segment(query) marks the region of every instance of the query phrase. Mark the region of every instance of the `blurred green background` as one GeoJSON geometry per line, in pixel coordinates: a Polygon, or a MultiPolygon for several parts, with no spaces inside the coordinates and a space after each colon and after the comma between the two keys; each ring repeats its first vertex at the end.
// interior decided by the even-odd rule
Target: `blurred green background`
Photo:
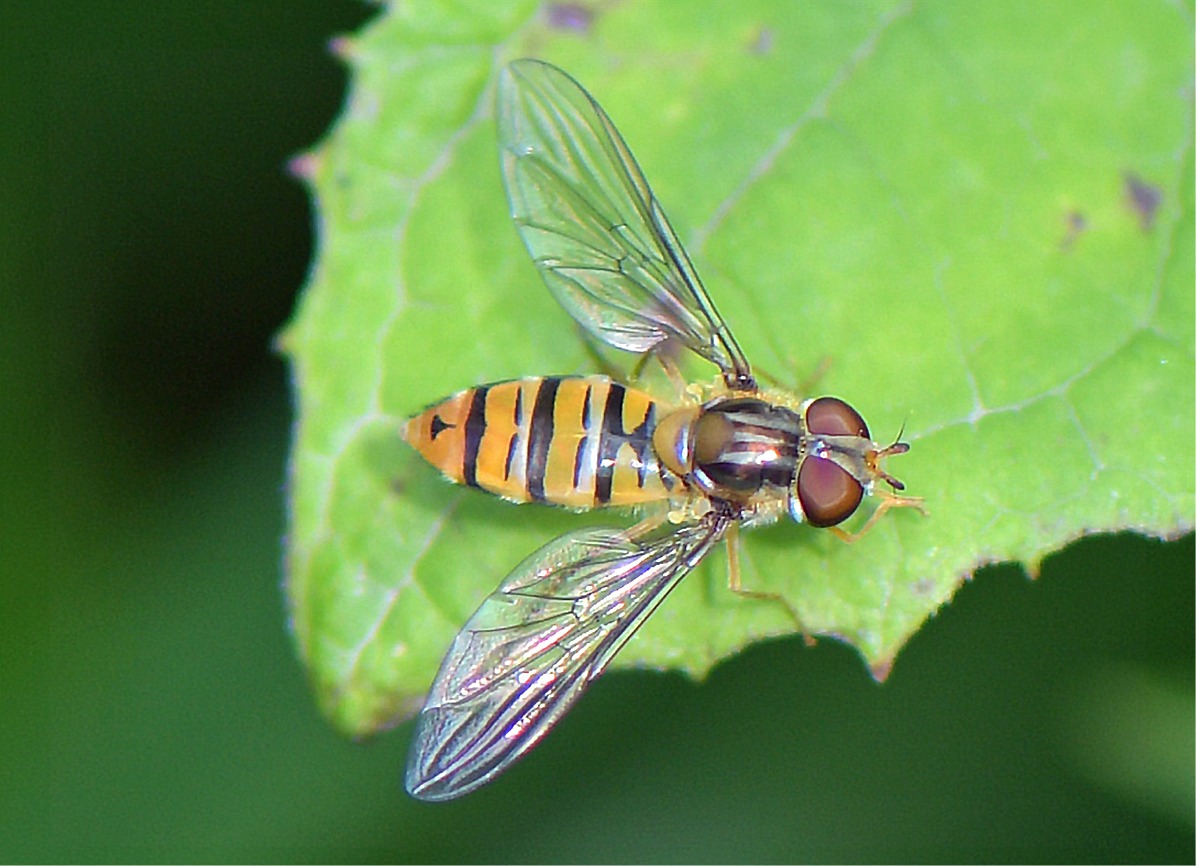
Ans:
{"type": "Polygon", "coordinates": [[[875,686],[852,651],[827,642],[772,641],[727,662],[700,686],[675,675],[622,674],[605,678],[547,741],[501,781],[453,805],[415,804],[400,789],[409,725],[365,745],[342,741],[319,716],[287,633],[280,582],[284,471],[291,422],[286,371],[270,341],[287,317],[311,255],[311,212],[286,162],[320,138],[337,113],[347,83],[326,42],[366,21],[373,9],[355,2],[5,5],[0,15],[4,101],[0,102],[0,232],[3,628],[0,632],[0,860],[768,861],[1194,861],[1194,549],[1192,536],[1168,545],[1128,536],[1086,539],[1047,561],[1036,583],[1009,566],[986,569],[913,639],[885,686],[875,686]]]}

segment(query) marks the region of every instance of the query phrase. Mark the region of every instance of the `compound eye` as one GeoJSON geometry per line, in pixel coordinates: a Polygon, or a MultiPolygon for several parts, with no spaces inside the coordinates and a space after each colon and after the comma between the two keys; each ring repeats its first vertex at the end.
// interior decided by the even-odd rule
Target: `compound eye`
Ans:
{"type": "Polygon", "coordinates": [[[832,397],[821,397],[809,404],[806,411],[806,424],[809,432],[820,435],[849,435],[870,438],[867,426],[859,413],[842,400],[832,397]]]}
{"type": "Polygon", "coordinates": [[[827,527],[836,525],[851,516],[859,505],[863,496],[863,489],[860,483],[836,463],[824,458],[811,456],[804,460],[799,470],[797,482],[798,498],[805,518],[810,525],[817,527],[827,527]]]}

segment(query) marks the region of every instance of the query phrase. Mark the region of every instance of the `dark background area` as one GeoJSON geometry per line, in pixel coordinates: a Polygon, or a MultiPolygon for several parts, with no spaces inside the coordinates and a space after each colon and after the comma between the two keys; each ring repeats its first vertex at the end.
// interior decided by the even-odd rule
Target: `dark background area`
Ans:
{"type": "Polygon", "coordinates": [[[280,571],[290,410],[286,367],[270,346],[304,280],[313,244],[309,202],[285,164],[321,138],[342,104],[347,74],[327,50],[328,38],[360,26],[373,8],[351,2],[6,4],[0,16],[0,304],[3,613],[0,625],[0,860],[179,860],[1180,861],[1193,862],[1194,539],[1167,545],[1130,536],[1085,539],[1047,561],[1036,583],[1011,566],[986,569],[913,639],[885,686],[875,686],[852,651],[825,641],[811,650],[795,639],[762,644],[722,665],[700,686],[675,675],[624,674],[608,677],[531,757],[499,782],[458,803],[434,807],[409,801],[400,785],[409,726],[362,745],[343,741],[319,716],[286,630],[280,571]]]}

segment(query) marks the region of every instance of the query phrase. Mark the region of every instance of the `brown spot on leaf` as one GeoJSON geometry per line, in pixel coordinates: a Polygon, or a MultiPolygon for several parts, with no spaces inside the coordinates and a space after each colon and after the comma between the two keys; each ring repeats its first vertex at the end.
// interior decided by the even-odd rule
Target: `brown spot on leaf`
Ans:
{"type": "Polygon", "coordinates": [[[760,55],[767,54],[772,50],[774,43],[774,33],[773,29],[767,26],[761,25],[754,30],[748,43],[748,49],[751,53],[760,55]]]}
{"type": "Polygon", "coordinates": [[[1060,244],[1061,251],[1067,252],[1073,248],[1079,238],[1088,227],[1087,219],[1083,213],[1077,210],[1071,210],[1066,215],[1066,224],[1065,233],[1060,244]]]}
{"type": "Polygon", "coordinates": [[[595,14],[593,10],[581,4],[575,3],[552,3],[547,8],[547,24],[553,29],[570,31],[580,34],[588,33],[592,25],[595,14]]]}
{"type": "Polygon", "coordinates": [[[1141,228],[1146,232],[1151,230],[1162,201],[1162,193],[1159,187],[1150,184],[1130,171],[1123,175],[1127,203],[1134,212],[1138,215],[1141,228]]]}

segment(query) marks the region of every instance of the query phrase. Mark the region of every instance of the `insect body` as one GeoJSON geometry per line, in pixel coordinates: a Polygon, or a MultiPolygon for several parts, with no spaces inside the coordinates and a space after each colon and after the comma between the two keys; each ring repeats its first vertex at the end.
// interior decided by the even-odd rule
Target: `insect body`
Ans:
{"type": "Polygon", "coordinates": [[[890,507],[921,504],[877,487],[903,488],[881,465],[885,457],[906,452],[905,443],[878,446],[858,412],[837,398],[798,399],[758,388],[747,361],[711,301],[622,138],[600,107],[565,72],[537,60],[510,63],[500,76],[497,103],[503,172],[516,226],[551,292],[580,325],[615,348],[645,354],[668,342],[686,347],[719,367],[722,382],[696,398],[691,388],[667,402],[603,376],[531,377],[472,388],[453,395],[407,422],[403,437],[450,479],[519,502],[542,502],[580,509],[661,504],[657,511],[633,527],[577,529],[547,544],[515,568],[463,627],[444,659],[419,718],[407,768],[406,789],[423,800],[448,800],[485,784],[541,739],[669,592],[719,542],[738,530],[786,517],[836,531],[869,493],[882,496],[869,524],[890,507]]]}

